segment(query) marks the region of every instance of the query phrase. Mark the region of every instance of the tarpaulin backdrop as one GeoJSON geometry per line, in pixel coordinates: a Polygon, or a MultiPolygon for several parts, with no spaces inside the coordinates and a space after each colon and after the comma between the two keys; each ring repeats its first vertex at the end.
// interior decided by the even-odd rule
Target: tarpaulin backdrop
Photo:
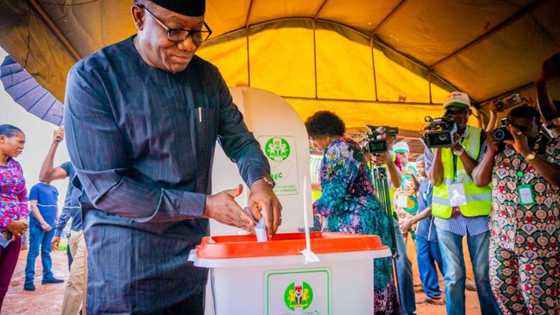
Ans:
{"type": "MultiPolygon", "coordinates": [[[[287,98],[303,118],[320,109],[330,109],[341,115],[350,127],[362,126],[367,123],[395,125],[408,130],[419,130],[423,125],[423,116],[441,114],[440,103],[447,90],[456,89],[466,91],[477,101],[482,102],[512,90],[528,88],[538,75],[540,65],[545,58],[560,49],[560,0],[469,1],[425,0],[304,0],[207,0],[206,20],[214,31],[212,38],[200,51],[200,55],[218,65],[230,86],[244,85],[269,90],[287,98]]],[[[0,45],[5,49],[59,99],[63,99],[66,73],[74,62],[99,48],[123,39],[134,33],[130,10],[131,0],[36,0],[20,1],[0,0],[0,45]]]]}

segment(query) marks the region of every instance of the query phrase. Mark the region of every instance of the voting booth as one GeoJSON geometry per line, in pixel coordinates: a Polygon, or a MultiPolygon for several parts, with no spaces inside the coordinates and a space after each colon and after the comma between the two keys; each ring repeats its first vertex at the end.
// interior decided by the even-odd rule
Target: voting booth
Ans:
{"type": "MultiPolygon", "coordinates": [[[[309,163],[309,141],[303,121],[287,102],[283,98],[267,91],[244,87],[231,88],[233,100],[243,114],[245,122],[258,141],[271,166],[271,175],[276,184],[274,191],[283,206],[282,224],[278,232],[296,232],[303,227],[303,178],[310,175],[309,163]]],[[[244,184],[243,194],[236,201],[243,207],[247,206],[249,190],[240,175],[236,165],[226,156],[221,147],[217,145],[213,163],[212,178],[212,193],[234,188],[239,184],[244,184]]],[[[244,232],[239,229],[224,225],[211,219],[210,228],[212,235],[237,234],[244,232]]],[[[308,198],[309,217],[311,218],[311,199],[308,198]]]]}
{"type": "MultiPolygon", "coordinates": [[[[204,238],[201,244],[191,252],[190,259],[196,266],[210,268],[206,294],[206,315],[242,314],[247,315],[273,314],[278,315],[315,314],[370,314],[373,310],[373,259],[390,256],[390,250],[382,244],[378,237],[337,233],[310,233],[305,241],[304,222],[312,225],[310,176],[312,182],[318,182],[317,173],[321,158],[316,156],[315,163],[311,163],[308,137],[303,121],[283,98],[263,90],[243,87],[231,89],[234,101],[244,116],[245,122],[258,141],[271,166],[271,175],[276,183],[274,190],[283,206],[283,222],[278,232],[270,241],[258,242],[254,235],[248,235],[240,229],[224,225],[212,220],[210,224],[211,236],[204,238]],[[301,252],[305,249],[311,251],[314,259],[301,252]],[[310,164],[314,165],[314,171],[310,173],[310,164]]],[[[235,164],[226,156],[221,147],[217,146],[213,164],[212,189],[214,193],[235,187],[240,183],[244,183],[235,164]]],[[[245,185],[242,195],[236,201],[243,207],[247,206],[249,190],[245,185]]]]}

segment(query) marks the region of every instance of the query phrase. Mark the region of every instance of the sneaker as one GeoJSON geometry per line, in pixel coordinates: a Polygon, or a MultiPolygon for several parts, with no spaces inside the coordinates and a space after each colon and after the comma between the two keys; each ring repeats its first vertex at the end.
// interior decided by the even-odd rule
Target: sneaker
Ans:
{"type": "Polygon", "coordinates": [[[24,286],[24,290],[27,291],[35,291],[36,288],[35,287],[33,283],[25,283],[24,286]]]}
{"type": "Polygon", "coordinates": [[[64,281],[63,279],[59,279],[54,277],[51,278],[42,280],[42,284],[52,284],[63,283],[64,281]]]}
{"type": "Polygon", "coordinates": [[[426,297],[424,301],[424,303],[435,305],[444,305],[445,303],[441,296],[437,297],[426,297]]]}

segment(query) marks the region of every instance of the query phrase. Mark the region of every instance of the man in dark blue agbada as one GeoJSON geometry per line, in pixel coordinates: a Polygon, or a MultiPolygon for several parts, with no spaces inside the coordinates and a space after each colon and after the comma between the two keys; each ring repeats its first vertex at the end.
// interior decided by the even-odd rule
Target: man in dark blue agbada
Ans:
{"type": "Polygon", "coordinates": [[[236,163],[243,178],[251,190],[249,204],[256,218],[263,216],[270,234],[274,233],[280,223],[281,206],[273,191],[269,165],[253,135],[249,132],[217,68],[195,55],[196,50],[209,35],[210,29],[204,22],[205,1],[136,0],[131,11],[138,34],[121,42],[104,48],[76,64],[68,76],[65,110],[65,128],[69,152],[88,201],[82,199],[83,221],[88,251],[88,285],[87,314],[204,314],[204,290],[208,273],[203,269],[197,268],[187,261],[189,252],[207,234],[209,218],[251,231],[255,225],[254,219],[242,210],[233,199],[241,193],[240,187],[214,194],[210,193],[210,169],[217,139],[227,155],[236,163]]]}

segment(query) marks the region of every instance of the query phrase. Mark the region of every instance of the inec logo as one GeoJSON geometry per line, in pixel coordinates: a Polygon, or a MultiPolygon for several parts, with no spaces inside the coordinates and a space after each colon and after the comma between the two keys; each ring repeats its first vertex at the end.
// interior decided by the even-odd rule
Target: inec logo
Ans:
{"type": "Polygon", "coordinates": [[[275,161],[281,161],[285,160],[290,156],[291,150],[289,143],[283,138],[279,137],[271,137],[266,143],[264,147],[264,153],[270,160],[275,161]]]}
{"type": "Polygon", "coordinates": [[[312,303],[313,299],[313,291],[311,286],[306,282],[297,283],[293,281],[286,289],[284,295],[284,302],[287,307],[292,311],[298,309],[304,310],[309,308],[312,303]]]}

